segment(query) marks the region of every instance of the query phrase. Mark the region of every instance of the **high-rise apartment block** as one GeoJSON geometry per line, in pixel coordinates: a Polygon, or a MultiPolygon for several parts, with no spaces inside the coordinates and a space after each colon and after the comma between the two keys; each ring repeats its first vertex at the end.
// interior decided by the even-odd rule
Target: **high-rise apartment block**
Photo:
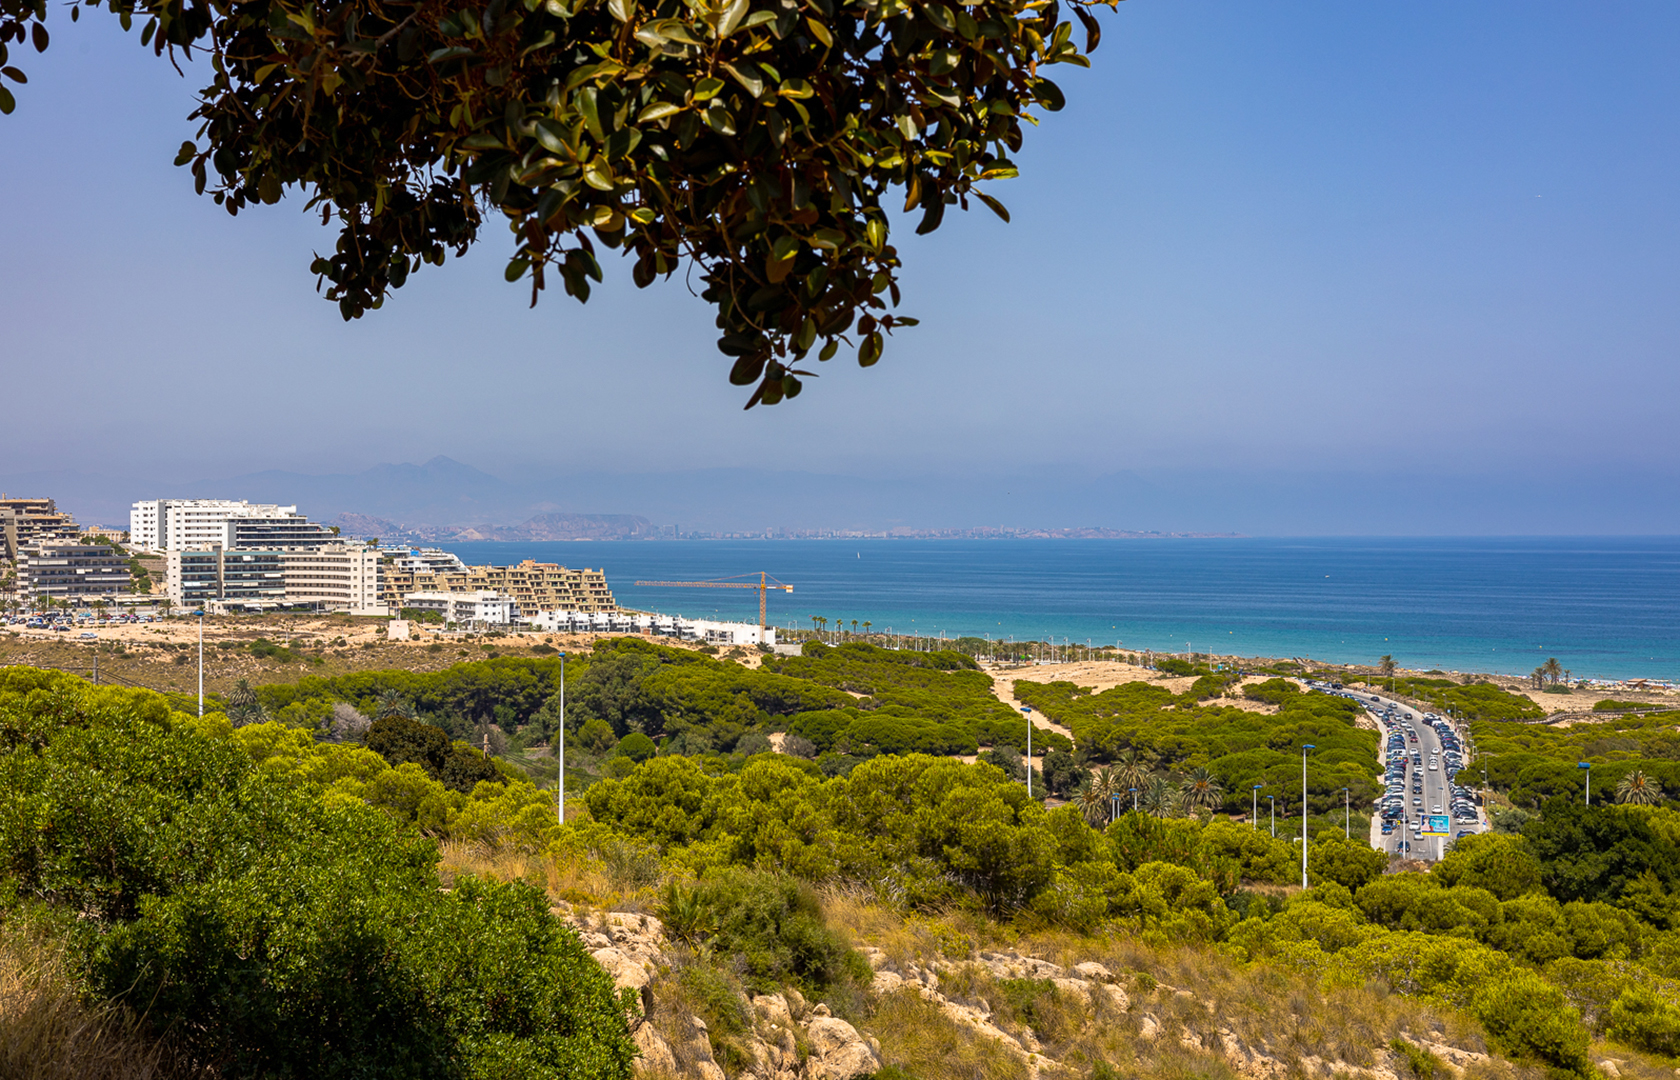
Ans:
{"type": "Polygon", "coordinates": [[[231,547],[228,533],[230,521],[240,519],[265,520],[277,524],[287,521],[308,522],[297,513],[297,507],[268,504],[253,504],[244,500],[191,499],[187,500],[144,500],[132,504],[130,519],[130,544],[136,548],[152,551],[179,551],[203,545],[218,544],[231,547]]]}
{"type": "Polygon", "coordinates": [[[22,548],[54,541],[73,541],[77,538],[79,530],[71,515],[57,510],[54,500],[47,498],[12,498],[0,493],[0,559],[16,563],[22,548]]]}

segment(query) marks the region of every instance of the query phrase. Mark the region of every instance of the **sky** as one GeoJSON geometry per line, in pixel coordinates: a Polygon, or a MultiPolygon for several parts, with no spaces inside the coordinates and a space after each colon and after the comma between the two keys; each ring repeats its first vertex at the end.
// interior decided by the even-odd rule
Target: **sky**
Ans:
{"type": "Polygon", "coordinates": [[[937,522],[1270,532],[1679,532],[1680,248],[1680,8],[1668,3],[1240,2],[1130,0],[1109,14],[1092,69],[1056,72],[1070,104],[1027,135],[1019,179],[991,185],[1014,219],[955,213],[929,238],[894,232],[905,258],[903,311],[920,318],[869,371],[836,358],[795,402],[743,412],[707,308],[676,279],[637,291],[620,264],[583,307],[554,289],[531,311],[527,288],[501,280],[510,240],[492,226],[476,254],[418,274],[379,311],[348,325],[315,292],[308,262],[333,241],[294,197],[228,217],[171,164],[204,65],[187,65],[185,81],[101,11],[73,26],[56,13],[50,51],[21,57],[31,80],[0,125],[0,484],[92,475],[146,489],[273,469],[324,475],[444,455],[513,482],[544,480],[569,511],[646,513],[649,478],[707,469],[715,518],[775,516],[750,489],[764,471],[893,481],[859,517],[917,524],[920,485],[956,485],[937,522]],[[1014,512],[986,494],[990,476],[1013,489],[1053,476],[1067,496],[1014,512]],[[587,503],[567,506],[566,476],[591,475],[587,503]],[[1128,503],[1116,476],[1148,484],[1156,498],[1128,503]],[[601,477],[624,476],[622,506],[602,494],[601,477]],[[1373,491],[1406,494],[1379,508],[1373,491]]]}

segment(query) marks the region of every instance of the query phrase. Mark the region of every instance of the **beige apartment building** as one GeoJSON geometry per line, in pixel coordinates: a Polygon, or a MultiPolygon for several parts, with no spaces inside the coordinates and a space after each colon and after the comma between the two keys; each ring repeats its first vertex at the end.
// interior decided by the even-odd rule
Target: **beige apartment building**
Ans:
{"type": "Polygon", "coordinates": [[[387,565],[383,585],[385,602],[394,612],[404,606],[402,598],[412,593],[470,593],[493,591],[516,601],[520,614],[527,615],[541,611],[614,612],[617,606],[601,570],[568,568],[554,564],[526,560],[510,567],[481,566],[468,567],[463,571],[438,571],[406,570],[387,565]]]}
{"type": "Polygon", "coordinates": [[[0,558],[10,562],[18,561],[20,549],[52,542],[75,542],[80,530],[69,513],[58,512],[54,500],[47,498],[15,498],[0,494],[0,558]]]}

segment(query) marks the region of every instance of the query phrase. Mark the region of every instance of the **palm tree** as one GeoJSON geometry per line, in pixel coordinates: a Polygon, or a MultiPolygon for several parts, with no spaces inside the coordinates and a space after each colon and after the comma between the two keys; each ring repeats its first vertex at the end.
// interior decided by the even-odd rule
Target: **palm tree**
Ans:
{"type": "Polygon", "coordinates": [[[392,717],[407,719],[413,719],[412,705],[395,689],[387,688],[378,693],[375,700],[374,719],[380,720],[392,717]]]}
{"type": "Polygon", "coordinates": [[[821,640],[823,629],[826,627],[827,619],[819,616],[811,616],[811,620],[815,626],[818,639],[821,640]]]}
{"type": "Polygon", "coordinates": [[[1204,808],[1211,811],[1222,803],[1224,795],[1222,782],[1205,767],[1198,767],[1189,774],[1181,788],[1181,798],[1186,812],[1194,812],[1204,808]]]}
{"type": "Polygon", "coordinates": [[[1543,689],[1546,677],[1546,673],[1544,667],[1537,667],[1531,674],[1535,689],[1543,689]]]}
{"type": "Polygon", "coordinates": [[[1150,779],[1140,795],[1140,806],[1147,813],[1163,818],[1169,816],[1180,803],[1179,790],[1165,776],[1155,776],[1150,779]]]}
{"type": "Polygon", "coordinates": [[[1663,801],[1664,795],[1659,783],[1645,775],[1643,770],[1635,770],[1622,778],[1616,788],[1616,802],[1637,805],[1653,805],[1663,801]]]}
{"type": "Polygon", "coordinates": [[[862,624],[866,636],[868,635],[872,626],[872,622],[869,620],[864,620],[862,624]]]}
{"type": "Polygon", "coordinates": [[[1541,669],[1555,686],[1561,680],[1563,672],[1559,662],[1555,657],[1547,660],[1541,669]]]}
{"type": "Polygon", "coordinates": [[[1136,749],[1130,749],[1122,755],[1116,767],[1114,779],[1116,790],[1124,791],[1131,788],[1143,789],[1149,777],[1149,770],[1140,759],[1136,749]]]}
{"type": "Polygon", "coordinates": [[[1391,655],[1385,654],[1379,660],[1379,671],[1383,678],[1388,679],[1391,691],[1393,687],[1393,680],[1396,670],[1396,665],[1391,655]]]}
{"type": "Polygon", "coordinates": [[[1074,800],[1087,824],[1094,828],[1102,828],[1108,821],[1112,813],[1111,792],[1107,791],[1099,781],[1088,772],[1077,789],[1074,800]]]}
{"type": "Polygon", "coordinates": [[[859,621],[855,619],[851,620],[851,625],[854,636],[857,631],[859,625],[859,621]]]}

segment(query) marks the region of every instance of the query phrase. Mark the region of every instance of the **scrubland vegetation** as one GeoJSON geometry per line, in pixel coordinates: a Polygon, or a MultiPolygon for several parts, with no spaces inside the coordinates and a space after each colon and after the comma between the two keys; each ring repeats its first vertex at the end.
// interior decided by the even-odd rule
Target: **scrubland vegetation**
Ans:
{"type": "Polygon", "coordinates": [[[628,1076],[639,1022],[668,1034],[681,1073],[687,1017],[705,1020],[703,1048],[732,1078],[751,1066],[753,993],[819,1001],[880,1041],[881,1080],[1026,1076],[1026,1068],[916,989],[881,989],[860,949],[899,965],[938,966],[944,999],[981,1009],[998,1031],[1041,1047],[1043,1070],[1070,1077],[1231,1076],[1236,1046],[1263,1046],[1288,1071],[1315,1059],[1357,1069],[1392,1060],[1426,1076],[1437,1045],[1464,1048],[1473,1075],[1592,1075],[1607,1057],[1627,1076],[1680,1064],[1680,817],[1657,777],[1680,715],[1639,715],[1565,729],[1485,720],[1471,729],[1492,781],[1516,803],[1494,835],[1462,839],[1435,868],[1395,863],[1327,821],[1345,786],[1369,792],[1376,744],[1346,703],[1276,679],[1241,691],[1265,711],[1218,702],[1238,688],[1211,672],[1183,695],[1142,683],[1094,694],[1069,684],[1015,683],[1015,695],[1075,734],[1074,746],[1049,744],[1087,790],[1128,769],[1173,786],[1176,797],[1108,822],[1108,799],[1048,807],[995,765],[911,752],[880,731],[946,728],[1004,748],[1023,724],[961,657],[820,646],[757,670],[628,640],[568,662],[567,739],[591,764],[558,823],[553,789],[459,741],[493,727],[512,755],[540,750],[558,726],[558,660],[501,658],[425,675],[389,671],[252,689],[200,721],[153,693],[92,686],[72,676],[23,668],[0,670],[0,1047],[6,1075],[628,1076]],[[554,909],[655,913],[668,942],[646,995],[619,993],[554,909]],[[1300,844],[1243,821],[1252,782],[1299,799],[1299,745],[1315,741],[1308,890],[1300,890],[1300,844]],[[1080,997],[1051,979],[1002,977],[979,960],[1000,951],[1110,968],[1131,1005],[1080,997]],[[1570,786],[1578,759],[1598,762],[1590,809],[1570,786]],[[768,753],[769,734],[806,739],[806,755],[768,753]],[[1606,781],[1622,767],[1644,769],[1649,787],[1606,781]]]}

